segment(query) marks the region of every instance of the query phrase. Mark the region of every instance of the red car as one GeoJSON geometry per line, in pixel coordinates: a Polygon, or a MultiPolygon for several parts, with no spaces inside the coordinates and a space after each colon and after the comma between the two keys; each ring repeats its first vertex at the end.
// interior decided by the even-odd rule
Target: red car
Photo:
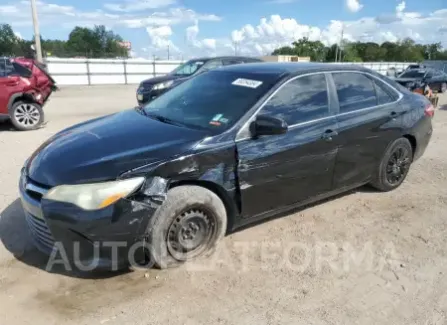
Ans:
{"type": "Polygon", "coordinates": [[[44,67],[32,59],[20,58],[0,58],[0,120],[5,120],[10,119],[15,128],[22,131],[35,129],[40,127],[44,122],[44,113],[42,108],[45,103],[53,91],[57,89],[55,85],[55,81],[49,76],[44,67]]]}

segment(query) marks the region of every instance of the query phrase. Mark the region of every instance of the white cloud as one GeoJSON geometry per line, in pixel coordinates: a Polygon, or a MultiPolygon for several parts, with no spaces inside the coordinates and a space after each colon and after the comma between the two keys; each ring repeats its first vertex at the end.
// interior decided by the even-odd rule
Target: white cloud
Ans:
{"type": "Polygon", "coordinates": [[[129,12],[160,8],[169,6],[177,3],[177,0],[128,0],[123,3],[108,3],[104,4],[105,8],[112,11],[125,12],[129,12]]]}
{"type": "Polygon", "coordinates": [[[203,39],[202,42],[203,46],[208,49],[213,50],[217,49],[216,48],[216,39],[203,39]]]}
{"type": "Polygon", "coordinates": [[[283,18],[278,15],[273,15],[268,18],[261,18],[257,25],[246,24],[239,29],[230,32],[230,41],[236,43],[242,54],[266,54],[281,46],[287,46],[299,38],[308,37],[312,40],[319,40],[328,45],[340,42],[342,30],[345,39],[351,41],[368,41],[381,43],[387,41],[393,42],[407,38],[411,38],[418,42],[425,43],[441,42],[447,49],[447,27],[445,23],[447,19],[447,9],[441,9],[425,15],[417,12],[406,11],[406,3],[404,1],[397,4],[395,12],[390,14],[384,14],[378,17],[366,17],[351,21],[341,21],[333,20],[326,27],[320,28],[314,26],[302,24],[292,18],[283,18]]]}
{"type": "Polygon", "coordinates": [[[364,6],[361,4],[360,4],[359,0],[346,0],[346,5],[349,11],[354,12],[354,13],[360,11],[364,6]]]}
{"type": "Polygon", "coordinates": [[[173,32],[171,27],[167,25],[163,26],[153,27],[147,27],[146,30],[149,36],[151,43],[149,47],[145,48],[146,52],[151,52],[152,54],[160,57],[164,57],[171,53],[180,52],[179,48],[174,44],[170,38],[172,36],[173,32]]]}
{"type": "Polygon", "coordinates": [[[220,49],[218,50],[225,50],[224,46],[227,41],[225,40],[219,40],[212,38],[199,39],[198,35],[200,31],[198,21],[195,21],[194,24],[186,28],[185,32],[186,48],[184,49],[184,53],[186,57],[198,55],[215,55],[218,48],[219,45],[220,49]]]}
{"type": "Polygon", "coordinates": [[[173,8],[166,12],[156,12],[146,17],[141,17],[121,20],[120,23],[125,26],[131,28],[138,28],[147,26],[168,25],[172,25],[182,23],[198,21],[219,21],[222,19],[216,15],[210,14],[200,14],[190,9],[178,8],[173,8]]]}
{"type": "MultiPolygon", "coordinates": [[[[129,28],[141,28],[149,26],[171,25],[196,21],[219,21],[221,18],[213,14],[206,14],[198,13],[193,10],[185,8],[173,8],[163,11],[157,11],[150,13],[129,13],[134,10],[140,11],[143,7],[147,9],[165,4],[173,4],[175,0],[149,0],[143,1],[129,0],[115,9],[115,13],[111,13],[100,9],[87,11],[80,10],[72,6],[63,6],[38,0],[36,4],[39,16],[40,25],[44,27],[46,25],[56,25],[68,28],[72,28],[76,25],[81,26],[91,26],[101,24],[111,27],[116,26],[121,26],[129,28]]],[[[32,24],[29,0],[23,0],[16,3],[12,3],[5,5],[0,5],[0,15],[2,18],[2,22],[11,24],[13,27],[33,25],[32,24]]]]}

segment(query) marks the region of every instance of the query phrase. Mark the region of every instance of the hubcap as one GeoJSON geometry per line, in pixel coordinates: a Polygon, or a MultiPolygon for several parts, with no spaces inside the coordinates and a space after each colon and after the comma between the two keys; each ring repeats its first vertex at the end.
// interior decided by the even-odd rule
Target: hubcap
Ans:
{"type": "Polygon", "coordinates": [[[403,147],[395,150],[391,156],[388,162],[386,172],[387,180],[391,185],[395,185],[401,182],[405,176],[408,170],[409,166],[411,162],[409,150],[403,147]]]}
{"type": "Polygon", "coordinates": [[[30,127],[35,125],[39,122],[40,118],[40,113],[39,111],[34,105],[30,104],[22,104],[18,106],[17,106],[14,112],[14,117],[17,122],[21,125],[25,127],[30,127]]]}
{"type": "Polygon", "coordinates": [[[215,219],[210,213],[198,208],[188,210],[183,213],[174,220],[168,230],[167,243],[169,251],[174,258],[182,260],[200,255],[202,252],[212,240],[215,234],[215,219]]]}

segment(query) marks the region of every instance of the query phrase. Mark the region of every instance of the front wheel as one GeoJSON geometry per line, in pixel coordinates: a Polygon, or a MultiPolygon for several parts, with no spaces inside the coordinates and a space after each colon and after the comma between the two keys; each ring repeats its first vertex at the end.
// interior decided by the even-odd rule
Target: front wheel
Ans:
{"type": "Polygon", "coordinates": [[[225,206],[219,197],[211,191],[199,186],[178,186],[168,191],[166,199],[151,219],[147,232],[148,242],[150,246],[150,257],[157,268],[165,268],[178,266],[192,259],[211,254],[220,240],[224,237],[227,226],[227,216],[225,206]]]}
{"type": "Polygon", "coordinates": [[[413,160],[413,149],[408,139],[404,138],[399,138],[390,145],[386,151],[378,167],[371,183],[372,186],[379,190],[384,192],[393,190],[400,186],[405,179],[408,173],[413,160]]]}
{"type": "Polygon", "coordinates": [[[41,106],[37,103],[31,102],[18,101],[11,106],[10,113],[10,118],[13,125],[17,130],[24,131],[32,130],[36,129],[40,127],[44,121],[44,113],[41,106]]]}

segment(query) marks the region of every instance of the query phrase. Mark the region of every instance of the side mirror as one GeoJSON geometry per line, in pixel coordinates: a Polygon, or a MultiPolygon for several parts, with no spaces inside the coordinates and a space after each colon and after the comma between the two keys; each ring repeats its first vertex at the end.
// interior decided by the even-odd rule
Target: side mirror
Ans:
{"type": "Polygon", "coordinates": [[[283,120],[279,118],[271,117],[263,115],[260,115],[256,117],[255,121],[251,122],[250,129],[251,134],[255,137],[263,135],[278,135],[286,133],[288,129],[287,123],[283,120]]]}

